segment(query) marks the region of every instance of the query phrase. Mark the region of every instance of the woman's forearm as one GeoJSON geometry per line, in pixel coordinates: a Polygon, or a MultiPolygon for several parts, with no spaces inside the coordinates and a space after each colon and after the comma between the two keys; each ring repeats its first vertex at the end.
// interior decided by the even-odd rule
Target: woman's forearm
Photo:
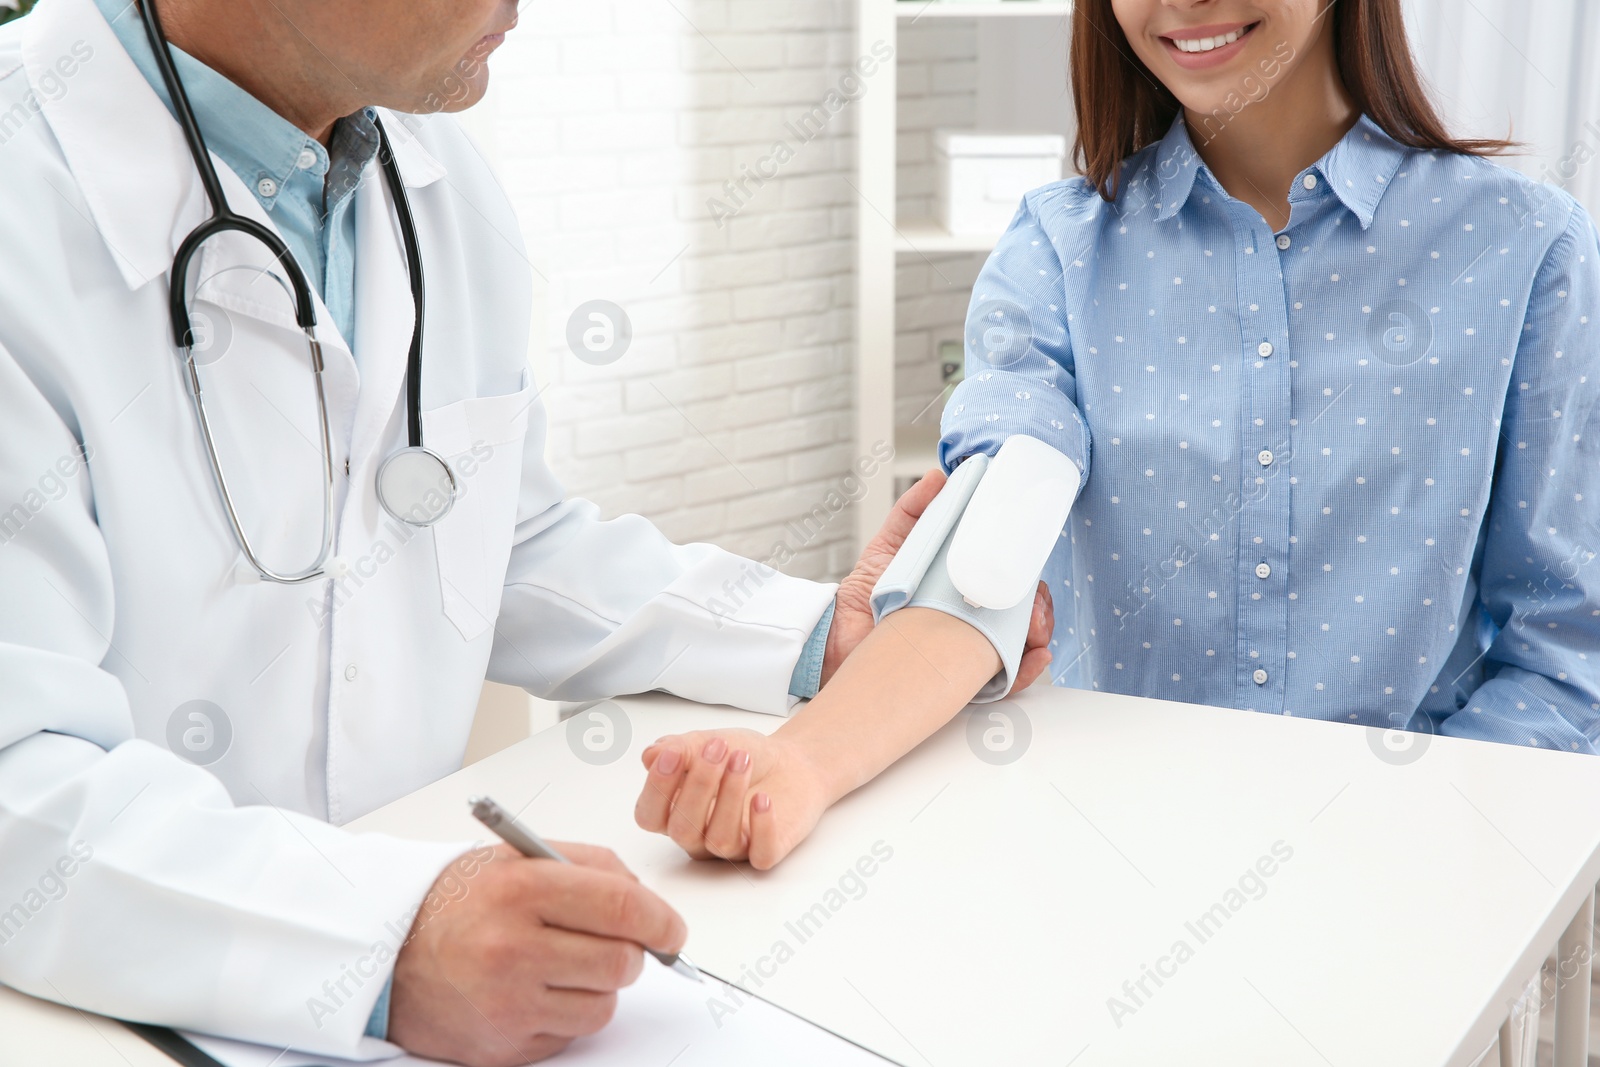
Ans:
{"type": "Polygon", "coordinates": [[[968,622],[934,609],[909,607],[885,617],[842,664],[827,686],[778,731],[778,735],[797,745],[825,779],[835,801],[864,784],[948,722],[1001,668],[1001,659],[988,639],[968,622]]]}

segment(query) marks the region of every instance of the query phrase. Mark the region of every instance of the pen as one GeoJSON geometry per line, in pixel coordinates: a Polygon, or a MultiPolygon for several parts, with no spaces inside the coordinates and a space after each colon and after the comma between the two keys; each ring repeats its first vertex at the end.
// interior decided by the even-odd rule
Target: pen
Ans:
{"type": "MultiPolygon", "coordinates": [[[[571,862],[532,831],[521,824],[493,800],[487,797],[473,797],[468,801],[473,815],[503,840],[527,857],[548,859],[561,863],[571,862]]],[[[700,970],[683,955],[664,953],[646,947],[646,951],[660,962],[680,974],[695,981],[702,981],[700,970]]]]}

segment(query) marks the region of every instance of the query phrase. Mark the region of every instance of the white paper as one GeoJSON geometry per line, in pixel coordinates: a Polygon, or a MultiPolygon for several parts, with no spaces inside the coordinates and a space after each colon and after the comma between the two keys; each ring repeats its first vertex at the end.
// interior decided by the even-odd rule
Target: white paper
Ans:
{"type": "MultiPolygon", "coordinates": [[[[880,1067],[889,1062],[790,1014],[706,975],[702,984],[687,979],[648,959],[640,980],[620,993],[618,1009],[610,1025],[597,1035],[576,1039],[565,1051],[548,1061],[558,1067],[740,1067],[814,1067],[819,1064],[842,1067],[880,1067]],[[714,999],[720,1006],[714,1014],[710,1004],[714,999]]],[[[355,1062],[236,1042],[202,1035],[183,1035],[227,1067],[354,1067],[355,1062]]],[[[385,1067],[447,1067],[416,1056],[377,1061],[385,1067]]]]}

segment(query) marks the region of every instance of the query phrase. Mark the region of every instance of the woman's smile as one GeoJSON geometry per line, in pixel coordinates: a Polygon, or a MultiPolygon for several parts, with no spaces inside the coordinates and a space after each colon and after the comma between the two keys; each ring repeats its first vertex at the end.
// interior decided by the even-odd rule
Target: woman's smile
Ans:
{"type": "Polygon", "coordinates": [[[1239,23],[1207,25],[1177,30],[1159,37],[1168,54],[1178,65],[1190,70],[1216,67],[1225,63],[1244,50],[1244,41],[1259,27],[1260,21],[1239,23]]]}

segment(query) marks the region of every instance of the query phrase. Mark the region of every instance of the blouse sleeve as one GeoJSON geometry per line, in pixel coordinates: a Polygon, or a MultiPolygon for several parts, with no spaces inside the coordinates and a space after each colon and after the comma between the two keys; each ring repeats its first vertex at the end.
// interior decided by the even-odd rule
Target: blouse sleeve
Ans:
{"type": "Polygon", "coordinates": [[[1080,489],[1090,472],[1090,433],[1078,409],[1074,361],[1068,332],[1062,260],[1041,223],[1039,211],[1046,198],[1060,193],[1064,186],[1051,186],[1028,195],[980,274],[973,291],[965,328],[966,376],[947,402],[941,422],[940,461],[947,473],[970,454],[993,455],[1010,435],[1023,434],[1038,438],[1069,457],[1080,470],[1080,489]]]}
{"type": "Polygon", "coordinates": [[[1501,440],[1479,577],[1479,599],[1492,624],[1493,637],[1484,655],[1483,682],[1440,727],[1443,734],[1593,753],[1600,730],[1600,532],[1595,517],[1600,494],[1600,256],[1595,225],[1575,203],[1567,229],[1551,248],[1536,277],[1501,419],[1501,440]]]}

